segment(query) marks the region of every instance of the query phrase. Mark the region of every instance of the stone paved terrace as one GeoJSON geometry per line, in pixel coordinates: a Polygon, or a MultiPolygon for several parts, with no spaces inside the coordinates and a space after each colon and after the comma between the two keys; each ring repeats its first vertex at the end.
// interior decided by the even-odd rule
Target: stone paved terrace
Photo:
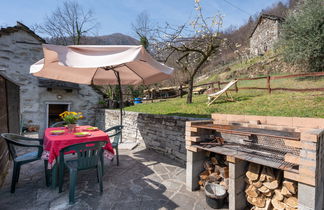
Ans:
{"type": "Polygon", "coordinates": [[[59,194],[57,189],[52,189],[45,186],[45,182],[43,161],[38,161],[23,166],[21,170],[20,179],[16,187],[16,193],[10,194],[11,170],[7,177],[4,185],[0,190],[0,210],[11,209],[119,209],[186,209],[210,209],[206,204],[204,195],[202,191],[192,192],[187,191],[185,185],[185,168],[175,161],[168,158],[154,151],[141,148],[137,148],[132,151],[121,150],[120,159],[120,166],[116,166],[115,162],[105,161],[104,192],[100,196],[95,170],[81,171],[78,175],[78,182],[76,190],[76,202],[73,206],[68,204],[68,174],[65,174],[65,183],[63,187],[63,192],[59,194]]]}

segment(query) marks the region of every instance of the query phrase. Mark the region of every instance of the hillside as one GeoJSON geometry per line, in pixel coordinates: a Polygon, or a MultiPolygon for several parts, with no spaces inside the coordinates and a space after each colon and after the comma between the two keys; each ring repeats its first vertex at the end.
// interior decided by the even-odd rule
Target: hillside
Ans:
{"type": "Polygon", "coordinates": [[[119,33],[113,33],[115,34],[100,36],[86,37],[85,40],[86,38],[85,42],[88,44],[101,45],[138,45],[140,44],[139,41],[130,36],[119,33]]]}
{"type": "MultiPolygon", "coordinates": [[[[208,107],[207,104],[207,95],[193,95],[193,104],[186,104],[186,97],[165,100],[160,102],[143,104],[125,108],[126,110],[131,111],[159,114],[198,117],[209,117],[211,113],[243,114],[252,115],[290,116],[303,117],[315,117],[324,118],[324,92],[319,91],[309,92],[299,92],[275,91],[270,94],[265,90],[240,90],[241,87],[266,87],[266,80],[243,80],[238,82],[239,93],[231,92],[235,102],[227,101],[224,95],[214,104],[208,107]]],[[[237,61],[227,65],[217,67],[201,76],[195,81],[196,85],[210,82],[221,81],[228,81],[234,78],[251,77],[266,75],[280,75],[296,73],[296,69],[284,63],[280,57],[269,51],[265,56],[252,58],[244,61],[237,61]]],[[[275,80],[271,80],[271,88],[324,88],[324,76],[320,77],[306,77],[288,78],[275,80]]]]}
{"type": "MultiPolygon", "coordinates": [[[[142,112],[156,114],[161,114],[181,116],[199,117],[210,117],[211,113],[241,114],[252,115],[282,116],[313,117],[324,118],[324,92],[306,92],[302,93],[296,92],[277,91],[270,94],[262,90],[241,90],[237,93],[231,92],[235,102],[227,101],[225,96],[223,96],[214,104],[208,107],[207,104],[207,95],[194,95],[192,104],[186,104],[186,95],[182,98],[169,99],[164,101],[137,105],[125,108],[125,110],[130,111],[142,112]]],[[[289,86],[294,85],[300,88],[317,87],[324,87],[324,78],[319,79],[302,80],[294,79],[284,79],[274,86],[282,86],[282,84],[289,86]]],[[[243,84],[241,85],[256,86],[262,86],[259,81],[247,81],[249,84],[243,84]]]]}
{"type": "MultiPolygon", "coordinates": [[[[81,40],[81,44],[94,45],[139,45],[140,43],[139,41],[132,37],[121,33],[114,33],[114,34],[99,36],[90,36],[82,37],[81,40]]],[[[52,44],[64,44],[65,42],[61,39],[46,38],[46,42],[52,44]]],[[[69,38],[67,38],[68,45],[69,44],[73,44],[73,41],[69,38]]]]}
{"type": "Polygon", "coordinates": [[[268,51],[264,56],[260,56],[254,57],[244,60],[237,60],[225,65],[211,66],[203,71],[200,76],[196,79],[195,84],[201,84],[209,82],[219,81],[224,81],[236,78],[249,77],[255,77],[259,75],[289,74],[295,74],[299,72],[303,72],[303,70],[291,65],[284,62],[282,57],[272,51],[268,51]]]}

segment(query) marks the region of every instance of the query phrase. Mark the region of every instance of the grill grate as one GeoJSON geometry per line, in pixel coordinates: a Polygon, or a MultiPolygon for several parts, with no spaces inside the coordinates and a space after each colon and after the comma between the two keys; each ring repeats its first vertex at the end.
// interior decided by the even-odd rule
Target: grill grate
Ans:
{"type": "Polygon", "coordinates": [[[297,148],[286,146],[284,141],[282,138],[263,136],[255,136],[251,142],[246,145],[252,149],[268,151],[275,153],[284,157],[286,153],[287,154],[288,153],[299,156],[300,150],[297,148]]]}
{"type": "MultiPolygon", "coordinates": [[[[222,146],[216,146],[217,147],[224,147],[233,151],[241,152],[248,155],[244,157],[251,159],[255,159],[262,160],[271,164],[277,168],[283,169],[288,168],[292,168],[297,165],[285,161],[285,156],[287,153],[299,156],[300,150],[297,148],[286,146],[283,138],[278,137],[262,136],[251,135],[248,139],[243,140],[243,142],[237,141],[231,138],[231,135],[225,135],[225,144],[222,146]],[[230,139],[227,142],[226,139],[230,139]]],[[[214,145],[203,145],[201,146],[210,148],[215,147],[214,145]]]]}

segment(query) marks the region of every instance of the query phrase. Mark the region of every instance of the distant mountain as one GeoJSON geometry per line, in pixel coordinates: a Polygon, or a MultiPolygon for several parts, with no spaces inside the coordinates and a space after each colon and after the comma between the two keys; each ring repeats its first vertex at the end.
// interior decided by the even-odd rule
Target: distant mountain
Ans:
{"type": "Polygon", "coordinates": [[[115,34],[101,36],[85,37],[83,42],[87,43],[85,44],[102,45],[139,45],[140,43],[139,41],[130,36],[119,33],[113,33],[115,34]]]}
{"type": "MultiPolygon", "coordinates": [[[[110,35],[96,36],[90,36],[82,37],[81,40],[81,44],[94,45],[139,45],[140,43],[139,41],[134,38],[130,36],[119,33],[115,33],[110,35]]],[[[73,42],[71,38],[65,38],[63,41],[63,38],[47,38],[46,41],[47,43],[52,44],[69,45],[73,44],[73,42]]]]}

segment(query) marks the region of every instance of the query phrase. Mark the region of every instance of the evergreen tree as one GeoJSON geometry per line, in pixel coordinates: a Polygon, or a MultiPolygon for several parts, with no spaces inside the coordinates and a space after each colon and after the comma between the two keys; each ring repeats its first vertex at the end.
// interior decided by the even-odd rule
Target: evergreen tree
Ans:
{"type": "Polygon", "coordinates": [[[300,2],[297,6],[295,10],[291,11],[282,27],[282,34],[279,46],[282,51],[285,60],[291,63],[299,65],[305,68],[309,71],[323,71],[324,69],[324,4],[322,0],[305,0],[300,2]]]}

